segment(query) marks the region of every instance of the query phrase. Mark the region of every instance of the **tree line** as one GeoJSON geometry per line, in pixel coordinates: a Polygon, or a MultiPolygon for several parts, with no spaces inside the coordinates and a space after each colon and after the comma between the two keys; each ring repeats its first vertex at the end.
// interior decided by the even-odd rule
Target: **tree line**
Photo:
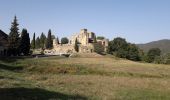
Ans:
{"type": "Polygon", "coordinates": [[[66,37],[61,38],[61,43],[60,42],[58,37],[56,38],[54,37],[56,36],[52,35],[51,30],[48,31],[48,35],[46,38],[46,36],[42,31],[41,35],[36,38],[36,34],[34,32],[33,37],[33,38],[31,42],[31,49],[43,49],[41,50],[48,49],[52,49],[53,47],[53,39],[56,39],[57,43],[58,44],[65,44],[69,43],[69,39],[66,37]]]}
{"type": "Polygon", "coordinates": [[[53,34],[52,36],[51,30],[49,29],[47,38],[43,32],[40,37],[41,38],[37,37],[36,41],[35,38],[35,34],[34,32],[33,39],[30,44],[30,39],[29,34],[27,30],[27,29],[23,28],[21,33],[19,33],[19,30],[18,25],[19,27],[18,21],[16,16],[15,15],[13,22],[11,24],[10,32],[8,36],[8,46],[7,55],[10,56],[15,56],[26,55],[30,55],[30,51],[31,47],[33,49],[40,49],[38,48],[47,49],[52,49],[53,45],[53,43],[52,39],[55,38],[53,34]]]}
{"type": "Polygon", "coordinates": [[[161,50],[158,48],[153,48],[151,49],[147,52],[143,52],[143,50],[139,49],[140,48],[135,45],[136,44],[128,43],[124,38],[119,37],[115,38],[111,41],[109,41],[108,51],[107,51],[108,53],[120,58],[124,58],[134,61],[142,61],[150,63],[166,64],[170,64],[170,54],[161,55],[163,54],[161,54],[161,50]]]}

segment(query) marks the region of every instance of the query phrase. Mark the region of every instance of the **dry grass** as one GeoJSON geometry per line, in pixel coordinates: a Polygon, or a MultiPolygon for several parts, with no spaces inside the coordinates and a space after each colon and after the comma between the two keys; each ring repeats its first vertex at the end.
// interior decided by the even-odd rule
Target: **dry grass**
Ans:
{"type": "Polygon", "coordinates": [[[7,71],[3,69],[0,69],[1,73],[0,75],[3,76],[0,80],[0,87],[6,88],[15,87],[29,87],[34,88],[34,87],[56,92],[73,95],[79,95],[85,97],[88,99],[98,99],[96,100],[103,99],[108,100],[112,99],[119,100],[169,100],[170,98],[169,93],[170,95],[170,66],[166,65],[161,65],[141,63],[120,59],[117,59],[109,57],[102,57],[84,58],[86,57],[70,58],[51,57],[47,58],[29,59],[20,60],[10,63],[12,64],[16,63],[16,66],[23,66],[23,72],[17,72],[7,71]]]}

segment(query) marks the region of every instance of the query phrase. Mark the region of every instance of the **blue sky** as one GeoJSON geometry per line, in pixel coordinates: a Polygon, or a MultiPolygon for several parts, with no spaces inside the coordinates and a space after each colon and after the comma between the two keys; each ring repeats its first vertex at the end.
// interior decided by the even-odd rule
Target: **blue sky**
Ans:
{"type": "Polygon", "coordinates": [[[59,36],[60,38],[65,36],[69,37],[74,33],[79,32],[81,28],[86,28],[90,31],[94,32],[98,35],[102,35],[111,40],[116,37],[121,37],[126,38],[127,41],[134,43],[145,43],[151,41],[163,39],[170,39],[170,0],[0,0],[0,29],[8,33],[11,26],[11,22],[13,21],[14,15],[17,15],[20,31],[26,27],[30,34],[31,39],[34,32],[35,32],[37,36],[43,32],[47,34],[48,30],[51,29],[54,35],[59,36]]]}

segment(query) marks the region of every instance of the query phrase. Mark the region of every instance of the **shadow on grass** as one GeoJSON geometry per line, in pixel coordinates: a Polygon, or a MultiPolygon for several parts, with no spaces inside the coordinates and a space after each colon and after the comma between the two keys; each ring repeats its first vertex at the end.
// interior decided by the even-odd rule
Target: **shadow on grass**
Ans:
{"type": "Polygon", "coordinates": [[[21,66],[15,66],[3,64],[0,63],[0,69],[8,70],[13,71],[18,71],[23,70],[23,67],[21,66]]]}
{"type": "Polygon", "coordinates": [[[19,59],[26,59],[23,57],[0,57],[0,61],[7,63],[10,63],[15,62],[19,59]]]}
{"type": "Polygon", "coordinates": [[[1,88],[0,91],[0,99],[3,100],[87,100],[87,98],[79,95],[71,95],[55,92],[48,91],[43,89],[37,88],[24,88],[20,87],[22,88],[1,88]]]}

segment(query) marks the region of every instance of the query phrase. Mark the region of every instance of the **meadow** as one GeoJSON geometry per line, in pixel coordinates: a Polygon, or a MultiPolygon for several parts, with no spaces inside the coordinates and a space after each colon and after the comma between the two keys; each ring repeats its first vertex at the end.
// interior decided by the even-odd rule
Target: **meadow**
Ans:
{"type": "Polygon", "coordinates": [[[144,100],[170,100],[170,65],[153,64],[149,64],[140,62],[135,62],[110,56],[103,56],[71,57],[63,57],[55,56],[53,57],[31,58],[18,57],[20,58],[4,58],[0,60],[0,98],[3,100],[65,100],[76,100],[74,99],[83,100],[144,100]]]}

